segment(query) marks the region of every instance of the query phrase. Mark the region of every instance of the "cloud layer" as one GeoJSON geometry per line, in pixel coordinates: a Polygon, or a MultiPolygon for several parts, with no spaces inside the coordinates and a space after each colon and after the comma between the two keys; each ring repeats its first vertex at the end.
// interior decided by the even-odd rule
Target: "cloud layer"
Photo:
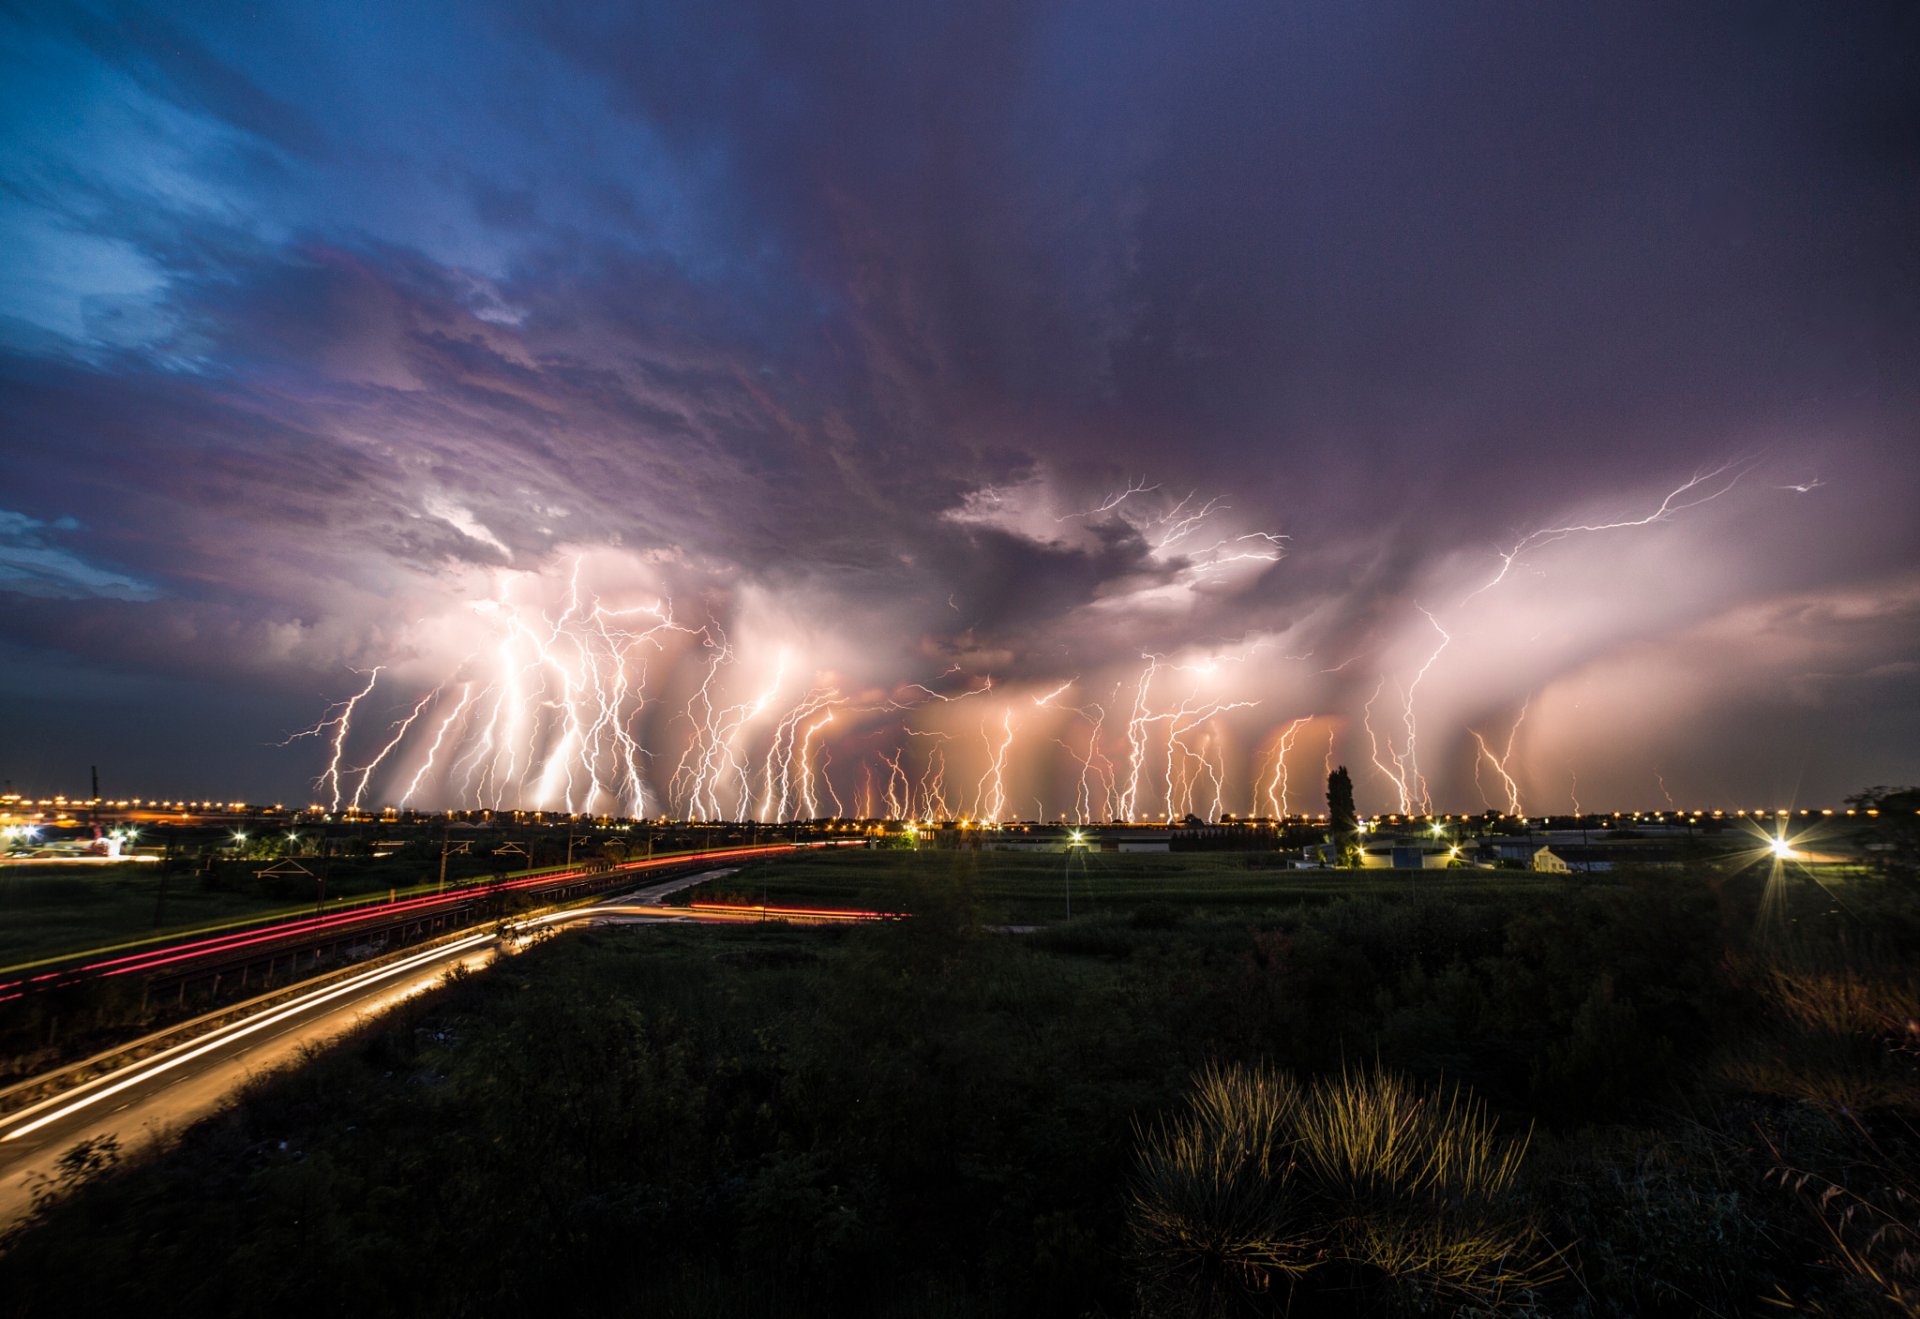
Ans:
{"type": "Polygon", "coordinates": [[[243,20],[223,7],[84,6],[0,18],[6,188],[0,192],[0,581],[10,741],[0,775],[51,790],[104,760],[128,790],[298,795],[328,763],[328,729],[264,755],[380,672],[342,754],[361,768],[419,711],[363,795],[611,808],[756,810],[780,788],[851,807],[940,785],[954,811],[1260,810],[1312,804],[1326,755],[1357,768],[1364,807],[1474,808],[1510,798],[1481,744],[1503,753],[1527,808],[1828,800],[1870,782],[1920,778],[1920,534],[1914,418],[1920,414],[1920,102],[1907,75],[1920,38],[1898,5],[1832,16],[1781,6],[1733,22],[1633,5],[1590,15],[1331,6],[565,6],[319,6],[243,20]],[[182,757],[181,724],[211,730],[182,757]]]}

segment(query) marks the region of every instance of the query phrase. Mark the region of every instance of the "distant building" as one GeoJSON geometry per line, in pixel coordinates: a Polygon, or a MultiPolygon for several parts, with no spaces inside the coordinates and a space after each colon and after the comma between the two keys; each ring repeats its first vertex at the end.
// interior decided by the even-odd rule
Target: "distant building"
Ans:
{"type": "Polygon", "coordinates": [[[1389,838],[1364,845],[1360,854],[1360,863],[1363,868],[1391,868],[1399,870],[1417,870],[1446,869],[1456,858],[1450,848],[1437,846],[1429,842],[1389,838]]]}
{"type": "Polygon", "coordinates": [[[1572,873],[1571,868],[1567,862],[1546,846],[1540,846],[1531,856],[1530,869],[1538,873],[1567,874],[1572,873]]]}

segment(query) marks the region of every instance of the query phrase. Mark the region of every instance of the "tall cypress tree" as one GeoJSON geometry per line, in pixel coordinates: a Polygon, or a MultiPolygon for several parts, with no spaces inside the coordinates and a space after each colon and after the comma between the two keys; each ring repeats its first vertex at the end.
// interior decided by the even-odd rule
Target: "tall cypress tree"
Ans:
{"type": "Polygon", "coordinates": [[[1330,840],[1338,845],[1343,863],[1350,862],[1357,847],[1358,821],[1350,775],[1343,764],[1329,775],[1327,789],[1328,818],[1331,835],[1330,840]]]}

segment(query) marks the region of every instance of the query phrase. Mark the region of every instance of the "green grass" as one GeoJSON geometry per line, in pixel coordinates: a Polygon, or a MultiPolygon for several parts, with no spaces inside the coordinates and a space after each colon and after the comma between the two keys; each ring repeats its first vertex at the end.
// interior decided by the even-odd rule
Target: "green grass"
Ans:
{"type": "MultiPolygon", "coordinates": [[[[163,878],[154,864],[130,863],[27,874],[16,868],[0,870],[0,967],[154,933],[158,895],[163,878]]],[[[241,918],[286,907],[286,898],[257,893],[210,890],[198,884],[192,877],[166,876],[165,927],[187,928],[241,918]]]]}
{"type": "Polygon", "coordinates": [[[1356,897],[1442,896],[1465,901],[1520,900],[1565,892],[1572,881],[1520,872],[1476,871],[1291,870],[1274,865],[1269,855],[1240,853],[1091,853],[1069,859],[1063,854],[910,850],[824,852],[750,867],[690,891],[686,900],[828,906],[906,912],[944,890],[961,889],[988,924],[1045,924],[1065,920],[1070,890],[1073,916],[1129,915],[1145,908],[1243,908],[1254,910],[1356,897]]]}

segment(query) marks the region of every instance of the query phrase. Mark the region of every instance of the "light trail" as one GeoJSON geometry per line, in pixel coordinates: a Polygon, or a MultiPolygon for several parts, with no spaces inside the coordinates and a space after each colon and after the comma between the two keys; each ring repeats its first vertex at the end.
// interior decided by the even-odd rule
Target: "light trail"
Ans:
{"type": "Polygon", "coordinates": [[[18,1111],[4,1119],[12,1126],[0,1140],[12,1142],[134,1086],[292,1017],[386,979],[402,975],[423,964],[490,942],[495,936],[490,932],[469,936],[450,945],[415,954],[389,966],[355,976],[336,985],[302,995],[275,1010],[161,1052],[83,1083],[76,1089],[18,1111]],[[41,1114],[29,1122],[15,1126],[19,1118],[41,1114]]]}

